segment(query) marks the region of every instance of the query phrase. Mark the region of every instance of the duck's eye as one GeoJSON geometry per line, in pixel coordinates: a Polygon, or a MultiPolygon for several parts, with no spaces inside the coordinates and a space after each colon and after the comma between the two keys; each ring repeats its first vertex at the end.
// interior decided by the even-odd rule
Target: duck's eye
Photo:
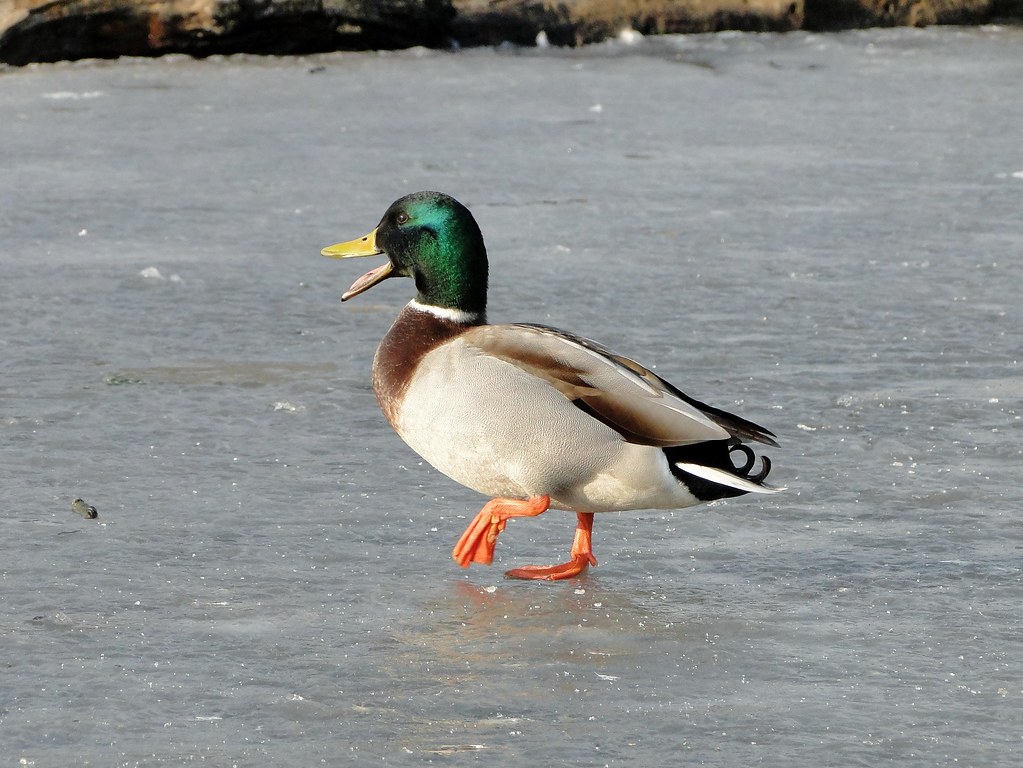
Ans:
{"type": "Polygon", "coordinates": [[[402,225],[408,222],[409,218],[408,214],[404,212],[397,213],[396,220],[397,224],[402,225]]]}

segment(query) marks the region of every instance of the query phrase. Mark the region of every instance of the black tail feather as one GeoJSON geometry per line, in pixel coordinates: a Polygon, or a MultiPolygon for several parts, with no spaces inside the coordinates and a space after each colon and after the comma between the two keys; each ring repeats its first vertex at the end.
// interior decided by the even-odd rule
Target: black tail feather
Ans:
{"type": "Polygon", "coordinates": [[[701,502],[744,495],[746,491],[719,484],[701,477],[696,476],[676,466],[678,462],[695,464],[719,469],[761,486],[771,470],[771,460],[765,455],[758,456],[748,445],[734,440],[705,441],[691,445],[663,448],[671,471],[701,502]],[[734,463],[731,457],[736,451],[745,457],[741,466],[734,463]],[[761,465],[759,471],[753,473],[758,457],[761,465]]]}

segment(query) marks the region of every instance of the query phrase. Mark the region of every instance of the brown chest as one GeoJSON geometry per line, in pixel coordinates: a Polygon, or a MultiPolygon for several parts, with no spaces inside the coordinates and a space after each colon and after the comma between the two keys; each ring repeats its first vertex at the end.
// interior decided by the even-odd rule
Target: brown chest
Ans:
{"type": "Polygon", "coordinates": [[[373,361],[372,385],[382,411],[393,427],[410,382],[425,355],[440,345],[456,337],[470,327],[408,306],[402,311],[378,347],[373,361]]]}

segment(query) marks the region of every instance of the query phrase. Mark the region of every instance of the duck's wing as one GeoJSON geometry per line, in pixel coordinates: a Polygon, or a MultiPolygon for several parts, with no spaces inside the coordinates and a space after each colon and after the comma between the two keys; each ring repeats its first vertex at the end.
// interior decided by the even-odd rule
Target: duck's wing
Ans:
{"type": "Polygon", "coordinates": [[[684,445],[711,440],[750,439],[773,444],[771,432],[752,423],[694,400],[635,361],[619,355],[590,340],[542,325],[512,324],[479,326],[466,331],[460,338],[464,343],[484,354],[506,361],[554,386],[573,404],[619,432],[627,442],[662,447],[684,445]]]}

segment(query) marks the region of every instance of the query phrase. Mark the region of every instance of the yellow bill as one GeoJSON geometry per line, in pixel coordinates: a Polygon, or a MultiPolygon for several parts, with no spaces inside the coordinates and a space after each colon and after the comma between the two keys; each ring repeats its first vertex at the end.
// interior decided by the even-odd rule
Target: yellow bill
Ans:
{"type": "MultiPolygon", "coordinates": [[[[321,250],[321,254],[327,257],[341,259],[378,255],[384,252],[376,245],[376,229],[368,234],[357,239],[329,246],[321,250]]],[[[383,265],[372,270],[361,277],[342,295],[341,300],[345,301],[365,291],[390,276],[393,266],[389,260],[383,265]]]]}

